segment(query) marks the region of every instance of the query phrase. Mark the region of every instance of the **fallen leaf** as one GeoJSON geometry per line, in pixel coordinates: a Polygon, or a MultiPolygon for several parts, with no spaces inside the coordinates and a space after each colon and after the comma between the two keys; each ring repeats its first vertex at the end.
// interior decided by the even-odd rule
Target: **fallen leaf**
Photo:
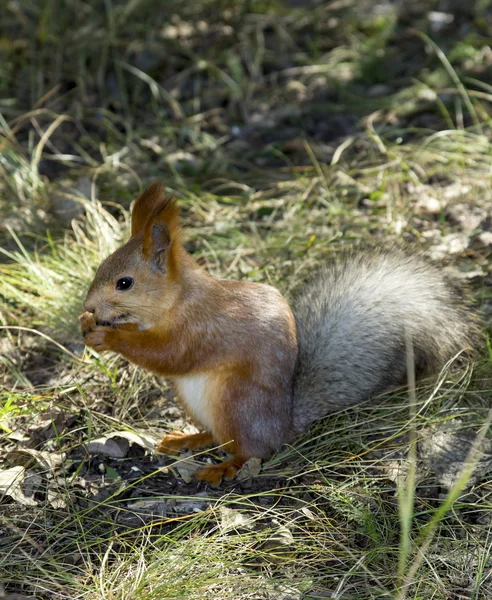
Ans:
{"type": "Polygon", "coordinates": [[[210,497],[207,491],[199,492],[193,499],[175,498],[173,500],[173,510],[179,515],[203,512],[208,506],[210,502],[215,501],[215,499],[210,497]]]}
{"type": "Polygon", "coordinates": [[[117,518],[118,522],[129,527],[137,527],[143,524],[164,519],[166,518],[170,510],[170,506],[168,502],[149,499],[129,503],[124,510],[120,512],[117,518]]]}
{"type": "Polygon", "coordinates": [[[181,460],[175,466],[179,474],[185,483],[190,483],[193,479],[193,474],[201,467],[197,463],[191,460],[181,460]]]}
{"type": "Polygon", "coordinates": [[[25,497],[30,499],[34,499],[34,495],[39,488],[43,485],[43,477],[39,474],[31,470],[27,470],[25,474],[23,486],[24,490],[25,497]]]}
{"type": "Polygon", "coordinates": [[[65,495],[52,489],[48,489],[48,500],[52,507],[56,509],[64,509],[68,507],[68,503],[65,495]]]}
{"type": "Polygon", "coordinates": [[[249,479],[254,478],[258,476],[261,470],[262,464],[262,460],[258,458],[251,458],[247,460],[238,472],[237,477],[237,481],[243,481],[249,479]]]}
{"type": "Polygon", "coordinates": [[[52,453],[44,451],[39,451],[34,449],[20,448],[12,451],[7,454],[5,459],[7,463],[13,466],[22,466],[26,468],[37,468],[46,471],[52,471],[61,464],[64,457],[62,454],[52,453]]]}
{"type": "Polygon", "coordinates": [[[140,524],[167,518],[173,518],[173,515],[185,515],[202,512],[208,507],[210,502],[215,502],[214,498],[209,497],[207,492],[202,492],[192,499],[186,498],[187,499],[173,498],[166,501],[148,498],[127,503],[126,510],[121,512],[118,518],[119,522],[129,526],[136,526],[140,524]]]}
{"type": "Polygon", "coordinates": [[[274,520],[272,523],[273,525],[273,530],[266,540],[260,544],[259,549],[261,552],[265,554],[265,560],[275,564],[280,564],[292,556],[295,540],[291,531],[285,526],[280,524],[274,520]]]}
{"type": "Polygon", "coordinates": [[[23,466],[16,466],[5,470],[0,470],[0,494],[9,496],[18,503],[25,505],[29,505],[33,506],[38,504],[33,498],[25,496],[23,488],[26,471],[23,466]]]}
{"type": "Polygon", "coordinates": [[[221,532],[225,532],[241,530],[252,530],[254,526],[254,522],[252,517],[246,515],[238,510],[233,509],[226,507],[220,507],[220,514],[221,518],[220,525],[221,532]]]}
{"type": "Polygon", "coordinates": [[[149,434],[143,433],[137,433],[129,431],[116,431],[100,437],[85,444],[87,451],[92,454],[99,454],[113,458],[123,458],[127,456],[131,444],[134,444],[148,451],[153,452],[159,439],[149,434]]]}
{"type": "Polygon", "coordinates": [[[85,444],[88,454],[98,454],[112,458],[123,458],[127,455],[129,448],[129,441],[122,438],[120,439],[111,439],[107,437],[103,437],[93,440],[85,444]]]}
{"type": "Polygon", "coordinates": [[[123,438],[148,450],[153,451],[160,438],[147,433],[137,433],[130,431],[116,431],[118,432],[113,432],[104,437],[109,439],[114,438],[123,438]]]}
{"type": "Polygon", "coordinates": [[[42,446],[47,440],[58,436],[63,432],[71,427],[78,417],[77,415],[71,414],[59,409],[53,408],[39,415],[35,422],[40,426],[30,431],[30,439],[29,443],[30,447],[36,448],[42,446]]]}

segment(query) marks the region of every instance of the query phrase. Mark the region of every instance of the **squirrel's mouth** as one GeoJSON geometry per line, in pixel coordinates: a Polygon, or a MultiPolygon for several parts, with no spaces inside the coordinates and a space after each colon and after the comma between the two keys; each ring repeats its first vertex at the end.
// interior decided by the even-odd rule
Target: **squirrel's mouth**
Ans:
{"type": "Polygon", "coordinates": [[[115,317],[110,320],[97,320],[96,323],[97,325],[102,326],[109,327],[114,326],[119,324],[131,322],[130,317],[130,315],[126,314],[122,314],[115,317]]]}

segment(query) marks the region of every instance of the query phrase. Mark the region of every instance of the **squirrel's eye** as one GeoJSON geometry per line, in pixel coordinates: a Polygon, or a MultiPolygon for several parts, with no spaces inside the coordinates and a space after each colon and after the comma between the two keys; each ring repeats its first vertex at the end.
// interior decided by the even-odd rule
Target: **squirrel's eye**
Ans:
{"type": "Polygon", "coordinates": [[[129,277],[124,277],[120,279],[119,279],[116,284],[116,290],[128,290],[133,286],[134,282],[133,278],[129,277]]]}

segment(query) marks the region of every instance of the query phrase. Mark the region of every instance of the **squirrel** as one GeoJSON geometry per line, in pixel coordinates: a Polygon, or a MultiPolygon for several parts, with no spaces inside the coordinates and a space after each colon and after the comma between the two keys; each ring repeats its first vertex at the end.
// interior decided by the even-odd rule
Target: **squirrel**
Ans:
{"type": "Polygon", "coordinates": [[[349,252],[317,271],[298,291],[291,308],[279,291],[266,284],[213,278],[198,264],[182,245],[178,206],[175,198],[166,194],[161,183],[150,184],[133,205],[130,240],[101,263],[85,300],[85,311],[79,318],[85,344],[99,352],[110,349],[138,366],[173,380],[180,403],[202,430],[199,434],[170,433],[156,446],[159,452],[170,453],[218,444],[233,457],[195,472],[197,479],[216,485],[224,478],[231,480],[249,457],[267,459],[285,443],[290,443],[314,421],[336,410],[352,406],[407,382],[407,339],[411,339],[416,376],[436,374],[450,359],[472,347],[475,329],[474,318],[454,287],[447,282],[438,268],[428,264],[419,254],[410,254],[397,248],[349,252]]]}

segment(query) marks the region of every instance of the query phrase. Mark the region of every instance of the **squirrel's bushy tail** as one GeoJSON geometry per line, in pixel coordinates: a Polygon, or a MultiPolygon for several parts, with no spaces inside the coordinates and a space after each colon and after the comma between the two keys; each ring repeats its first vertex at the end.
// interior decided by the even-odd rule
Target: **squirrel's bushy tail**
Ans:
{"type": "Polygon", "coordinates": [[[429,264],[419,255],[414,256],[397,249],[350,253],[338,258],[313,276],[293,303],[299,342],[298,363],[294,382],[293,422],[296,433],[303,431],[307,425],[333,411],[359,403],[372,396],[407,381],[406,336],[411,337],[417,376],[429,375],[437,371],[450,359],[464,350],[470,349],[475,329],[473,317],[457,289],[447,283],[439,270],[429,264]]]}

